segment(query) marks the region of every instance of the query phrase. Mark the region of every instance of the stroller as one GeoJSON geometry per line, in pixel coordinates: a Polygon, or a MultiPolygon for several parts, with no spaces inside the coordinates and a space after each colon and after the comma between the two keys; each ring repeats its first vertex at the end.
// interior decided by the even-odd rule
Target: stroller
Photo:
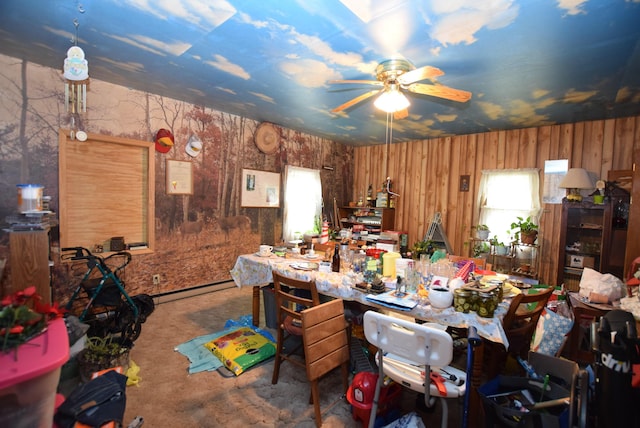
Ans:
{"type": "Polygon", "coordinates": [[[631,427],[640,427],[640,417],[635,406],[640,398],[640,389],[636,386],[633,378],[638,376],[634,372],[634,365],[640,364],[640,341],[637,335],[635,318],[632,313],[619,309],[613,309],[601,318],[599,323],[594,322],[591,329],[592,345],[596,356],[595,371],[595,397],[596,411],[595,415],[597,426],[605,428],[622,426],[631,427]]]}
{"type": "Polygon", "coordinates": [[[87,268],[65,308],[70,312],[79,311],[78,319],[90,326],[88,332],[90,336],[120,335],[121,343],[132,343],[139,337],[141,330],[141,325],[156,307],[150,295],[142,294],[131,297],[125,290],[124,282],[121,278],[125,268],[131,261],[131,254],[124,251],[114,253],[104,258],[93,254],[87,249],[83,247],[62,248],[62,260],[68,260],[76,262],[84,262],[87,268]]]}

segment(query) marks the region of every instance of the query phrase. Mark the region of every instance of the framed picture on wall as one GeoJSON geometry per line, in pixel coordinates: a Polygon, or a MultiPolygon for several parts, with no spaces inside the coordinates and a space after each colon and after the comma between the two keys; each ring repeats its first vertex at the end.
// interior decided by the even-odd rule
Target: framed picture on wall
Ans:
{"type": "Polygon", "coordinates": [[[191,195],[193,194],[193,185],[192,166],[191,162],[185,161],[181,161],[166,159],[166,193],[172,195],[186,194],[191,195]]]}
{"type": "Polygon", "coordinates": [[[280,174],[271,172],[248,169],[242,169],[242,180],[241,207],[255,207],[278,208],[280,205],[280,174]]]}

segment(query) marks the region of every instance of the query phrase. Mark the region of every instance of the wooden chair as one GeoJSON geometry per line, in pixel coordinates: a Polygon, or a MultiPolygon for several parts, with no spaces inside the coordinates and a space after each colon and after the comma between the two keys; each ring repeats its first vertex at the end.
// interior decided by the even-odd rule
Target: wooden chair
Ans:
{"type": "Polygon", "coordinates": [[[342,389],[341,394],[345,393],[348,387],[349,365],[350,357],[347,330],[347,323],[345,319],[343,301],[339,298],[302,311],[302,322],[303,338],[307,377],[311,384],[311,400],[314,405],[315,418],[317,428],[322,425],[318,383],[319,378],[336,368],[341,366],[342,378],[342,389]]]}
{"type": "Polygon", "coordinates": [[[489,380],[504,370],[508,357],[527,359],[533,335],[536,329],[538,321],[554,289],[553,287],[530,289],[528,294],[522,293],[513,298],[502,323],[509,345],[508,350],[501,344],[485,341],[485,360],[488,364],[487,373],[489,380]]]}
{"type": "Polygon", "coordinates": [[[608,310],[590,306],[580,301],[578,293],[569,293],[568,297],[568,301],[574,316],[574,323],[568,337],[566,349],[562,351],[566,357],[580,364],[586,365],[594,363],[595,355],[592,349],[593,345],[591,342],[591,324],[598,321],[607,314],[608,310]]]}
{"type": "Polygon", "coordinates": [[[473,261],[476,267],[477,268],[482,270],[487,269],[491,269],[486,267],[486,259],[482,258],[476,258],[460,256],[452,255],[447,255],[448,259],[453,262],[468,261],[468,260],[473,261]]]}
{"type": "Polygon", "coordinates": [[[330,260],[333,254],[335,247],[335,243],[330,241],[331,242],[325,243],[315,243],[314,245],[314,249],[315,253],[321,256],[326,260],[330,260]]]}
{"type": "Polygon", "coordinates": [[[273,270],[273,278],[275,298],[277,327],[277,337],[276,352],[272,377],[272,384],[277,384],[282,361],[288,361],[304,369],[305,365],[301,357],[295,354],[302,348],[302,341],[291,349],[284,350],[284,342],[292,336],[302,337],[303,332],[301,311],[321,304],[314,280],[304,281],[287,277],[273,270]]]}

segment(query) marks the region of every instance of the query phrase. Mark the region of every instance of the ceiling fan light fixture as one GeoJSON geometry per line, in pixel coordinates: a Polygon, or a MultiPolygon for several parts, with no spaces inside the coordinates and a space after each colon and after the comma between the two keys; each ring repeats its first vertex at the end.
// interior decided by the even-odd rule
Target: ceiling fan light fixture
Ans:
{"type": "Polygon", "coordinates": [[[379,109],[388,113],[394,113],[405,109],[409,107],[410,103],[406,96],[398,90],[392,90],[394,89],[383,92],[374,102],[375,107],[379,109]]]}

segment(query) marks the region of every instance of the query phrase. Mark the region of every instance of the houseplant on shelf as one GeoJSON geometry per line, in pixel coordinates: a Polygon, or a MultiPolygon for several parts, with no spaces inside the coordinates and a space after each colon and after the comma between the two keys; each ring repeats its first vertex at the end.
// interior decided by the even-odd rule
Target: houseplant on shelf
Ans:
{"type": "Polygon", "coordinates": [[[491,239],[490,238],[490,243],[494,248],[495,254],[501,256],[506,256],[508,253],[508,246],[504,243],[499,240],[496,234],[495,236],[491,239]]]}
{"type": "Polygon", "coordinates": [[[538,231],[538,225],[533,222],[531,216],[529,216],[525,219],[522,217],[517,217],[517,221],[511,223],[511,232],[513,236],[516,241],[519,239],[521,243],[526,244],[533,245],[537,239],[538,231]]]}
{"type": "Polygon", "coordinates": [[[488,226],[484,224],[479,224],[475,226],[476,233],[476,237],[479,239],[484,240],[488,239],[490,232],[490,230],[488,226]]]}
{"type": "Polygon", "coordinates": [[[485,242],[476,242],[472,250],[473,252],[473,257],[478,258],[482,258],[486,257],[486,255],[490,253],[490,247],[489,243],[485,242]]]}

